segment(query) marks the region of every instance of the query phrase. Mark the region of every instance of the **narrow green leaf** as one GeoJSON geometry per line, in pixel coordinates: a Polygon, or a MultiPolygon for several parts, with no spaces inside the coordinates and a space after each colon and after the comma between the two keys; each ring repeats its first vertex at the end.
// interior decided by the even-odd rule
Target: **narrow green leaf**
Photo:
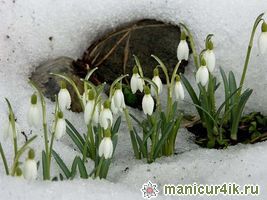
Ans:
{"type": "Polygon", "coordinates": [[[121,122],[121,116],[119,116],[116,121],[113,127],[111,132],[112,134],[112,135],[117,133],[119,130],[119,129],[121,122]]]}
{"type": "Polygon", "coordinates": [[[52,149],[52,154],[58,165],[61,169],[65,175],[68,180],[71,176],[71,174],[70,170],[69,170],[64,162],[57,153],[53,150],[52,149]]]}

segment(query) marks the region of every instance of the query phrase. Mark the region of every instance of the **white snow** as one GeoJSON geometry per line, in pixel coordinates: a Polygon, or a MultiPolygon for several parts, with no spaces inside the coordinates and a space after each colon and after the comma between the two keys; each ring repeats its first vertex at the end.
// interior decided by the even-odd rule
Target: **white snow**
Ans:
{"type": "MultiPolygon", "coordinates": [[[[254,20],[258,14],[267,10],[267,1],[257,0],[250,1],[246,0],[149,0],[141,0],[137,1],[127,0],[122,1],[116,0],[39,0],[0,0],[0,17],[1,21],[0,40],[0,125],[4,124],[7,118],[7,107],[3,97],[9,98],[13,106],[19,125],[29,135],[29,128],[26,124],[26,114],[29,100],[32,90],[27,83],[27,79],[31,71],[41,62],[61,56],[69,56],[75,59],[79,57],[96,37],[120,24],[133,20],[145,18],[153,18],[176,24],[183,21],[192,31],[195,37],[198,50],[203,47],[205,36],[209,33],[215,33],[214,40],[218,64],[215,71],[218,75],[218,66],[222,66],[226,71],[233,70],[240,77],[250,33],[254,20]],[[48,37],[54,37],[51,42],[48,37]]],[[[162,158],[149,165],[143,160],[138,161],[133,158],[129,136],[124,122],[119,134],[119,142],[114,159],[107,181],[89,180],[79,180],[59,182],[43,182],[39,180],[32,182],[28,182],[5,176],[0,160],[0,199],[90,199],[142,199],[140,189],[142,184],[150,180],[158,184],[162,195],[162,185],[169,183],[191,183],[195,182],[203,184],[210,183],[236,182],[241,185],[248,183],[260,184],[262,194],[258,197],[205,197],[182,197],[188,199],[267,199],[266,185],[267,177],[266,173],[267,147],[267,142],[250,145],[237,145],[224,150],[210,150],[200,148],[192,142],[192,135],[181,128],[177,141],[177,155],[167,158],[162,158]]],[[[267,75],[266,70],[267,56],[259,55],[257,45],[258,30],[247,75],[246,85],[254,89],[254,94],[249,101],[248,110],[267,112],[267,98],[264,91],[267,85],[267,75]]],[[[55,148],[69,165],[76,153],[71,146],[68,138],[64,137],[61,141],[55,142],[55,148]]],[[[67,116],[77,127],[82,119],[82,115],[69,112],[67,116]]],[[[33,146],[37,151],[38,159],[43,146],[41,132],[39,137],[33,146]]],[[[12,153],[10,141],[2,142],[2,133],[0,138],[6,151],[10,162],[12,153]]],[[[49,123],[52,119],[53,104],[47,100],[48,107],[49,123]]],[[[53,175],[58,175],[59,169],[54,165],[53,175]]],[[[190,75],[194,68],[192,66],[186,71],[190,75]]],[[[38,174],[41,180],[41,169],[38,174]]],[[[166,199],[161,195],[158,199],[166,199]]],[[[23,142],[22,136],[19,143],[23,142]]]]}

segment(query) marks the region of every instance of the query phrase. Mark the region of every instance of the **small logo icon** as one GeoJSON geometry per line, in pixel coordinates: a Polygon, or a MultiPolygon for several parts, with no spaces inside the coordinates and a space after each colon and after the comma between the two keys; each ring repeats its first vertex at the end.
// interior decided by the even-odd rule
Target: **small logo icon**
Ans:
{"type": "Polygon", "coordinates": [[[150,181],[146,182],[148,183],[143,184],[142,189],[141,187],[141,191],[143,194],[143,198],[148,199],[152,198],[157,197],[157,196],[159,192],[157,189],[157,184],[155,184],[150,181]]]}

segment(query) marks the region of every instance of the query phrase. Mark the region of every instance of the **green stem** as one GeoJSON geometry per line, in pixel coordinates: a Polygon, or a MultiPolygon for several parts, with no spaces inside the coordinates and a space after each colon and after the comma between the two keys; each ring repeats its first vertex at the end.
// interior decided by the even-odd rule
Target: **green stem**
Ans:
{"type": "Polygon", "coordinates": [[[45,180],[50,180],[50,163],[49,154],[50,156],[49,149],[48,132],[47,128],[46,111],[46,103],[43,95],[40,89],[36,86],[34,82],[30,81],[29,82],[34,89],[37,90],[38,93],[41,101],[42,111],[43,126],[44,138],[44,142],[46,157],[47,165],[49,165],[45,167],[47,171],[46,176],[42,178],[45,180]]]}
{"type": "Polygon", "coordinates": [[[195,47],[195,43],[192,35],[190,30],[185,26],[187,25],[185,25],[181,23],[180,22],[180,26],[181,26],[185,29],[188,34],[189,39],[190,43],[190,46],[192,50],[193,54],[194,62],[197,69],[201,66],[200,65],[197,52],[195,47]]]}
{"type": "Polygon", "coordinates": [[[8,166],[6,159],[5,154],[2,147],[1,142],[0,144],[0,152],[3,162],[6,174],[7,175],[9,175],[9,171],[8,166]]]}
{"type": "Polygon", "coordinates": [[[98,165],[95,177],[99,177],[102,165],[104,159],[103,156],[102,156],[98,165]]]}
{"type": "Polygon", "coordinates": [[[18,151],[16,156],[14,160],[14,162],[11,169],[11,176],[14,176],[16,171],[16,168],[18,164],[19,160],[21,156],[27,148],[30,143],[35,139],[36,139],[37,135],[34,136],[27,141],[18,151]]]}
{"type": "Polygon", "coordinates": [[[242,88],[244,83],[247,70],[248,65],[250,58],[251,51],[253,46],[253,42],[256,30],[258,25],[262,19],[262,16],[265,14],[263,13],[259,15],[255,21],[254,24],[251,34],[249,44],[247,50],[247,52],[246,57],[243,69],[242,75],[239,86],[240,88],[240,90],[238,92],[238,96],[240,96],[242,91],[242,88]]]}

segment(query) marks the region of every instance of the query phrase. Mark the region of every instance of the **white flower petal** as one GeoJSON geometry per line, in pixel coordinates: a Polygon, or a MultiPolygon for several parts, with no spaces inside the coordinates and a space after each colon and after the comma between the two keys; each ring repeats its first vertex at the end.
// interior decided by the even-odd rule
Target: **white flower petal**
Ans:
{"type": "Polygon", "coordinates": [[[23,173],[24,178],[28,180],[35,180],[37,177],[37,164],[35,160],[31,159],[27,159],[24,164],[23,173]]]}
{"type": "Polygon", "coordinates": [[[196,82],[202,84],[200,85],[204,86],[208,83],[209,79],[209,74],[208,70],[206,66],[201,66],[198,70],[196,74],[196,82]]]}
{"type": "Polygon", "coordinates": [[[176,100],[184,100],[184,90],[182,85],[180,81],[176,81],[174,88],[174,93],[176,100]]]}
{"type": "Polygon", "coordinates": [[[260,53],[263,54],[267,51],[267,32],[262,32],[260,35],[258,42],[259,50],[260,48],[260,53]]]}
{"type": "Polygon", "coordinates": [[[119,111],[119,110],[115,105],[114,95],[111,99],[111,109],[113,114],[116,115],[119,111]]]}
{"type": "Polygon", "coordinates": [[[86,104],[84,114],[84,119],[86,124],[88,125],[93,116],[94,106],[95,102],[94,104],[94,100],[89,100],[86,104]]]}
{"type": "Polygon", "coordinates": [[[102,128],[106,129],[113,124],[113,117],[110,109],[104,108],[100,113],[100,124],[102,128]]]}
{"type": "Polygon", "coordinates": [[[64,119],[60,118],[60,120],[59,118],[56,124],[55,133],[55,137],[56,139],[60,139],[66,132],[66,123],[64,119]]]}
{"type": "Polygon", "coordinates": [[[60,89],[58,96],[58,99],[59,107],[62,111],[66,109],[69,109],[71,104],[71,98],[70,94],[68,90],[64,88],[65,89],[60,89]]]}
{"type": "Polygon", "coordinates": [[[31,104],[31,105],[28,112],[28,123],[30,127],[33,127],[38,128],[39,125],[41,121],[41,114],[40,107],[36,104],[31,104]]]}
{"type": "Polygon", "coordinates": [[[103,138],[99,146],[99,155],[100,157],[104,156],[105,159],[108,159],[112,157],[113,151],[113,145],[112,141],[110,137],[106,137],[104,138],[103,138]]]}
{"type": "Polygon", "coordinates": [[[142,100],[142,107],[144,114],[152,115],[154,107],[154,101],[151,95],[150,94],[146,94],[146,96],[145,94],[142,100]]]}
{"type": "Polygon", "coordinates": [[[187,43],[186,40],[181,40],[179,43],[177,50],[177,57],[179,61],[184,60],[188,60],[189,52],[189,48],[187,43]]]}
{"type": "Polygon", "coordinates": [[[138,87],[138,80],[140,76],[138,75],[140,74],[133,74],[131,78],[130,83],[131,89],[133,94],[135,94],[138,89],[139,85],[138,87]]]}
{"type": "Polygon", "coordinates": [[[210,72],[213,72],[215,67],[216,61],[215,54],[213,50],[206,50],[203,55],[206,62],[207,63],[207,67],[210,72]]]}
{"type": "MultiPolygon", "coordinates": [[[[158,89],[158,93],[159,95],[162,91],[162,82],[159,76],[154,76],[152,79],[153,82],[157,85],[158,89]]],[[[152,85],[151,88],[151,94],[152,96],[156,96],[156,92],[154,87],[152,85]]]]}

